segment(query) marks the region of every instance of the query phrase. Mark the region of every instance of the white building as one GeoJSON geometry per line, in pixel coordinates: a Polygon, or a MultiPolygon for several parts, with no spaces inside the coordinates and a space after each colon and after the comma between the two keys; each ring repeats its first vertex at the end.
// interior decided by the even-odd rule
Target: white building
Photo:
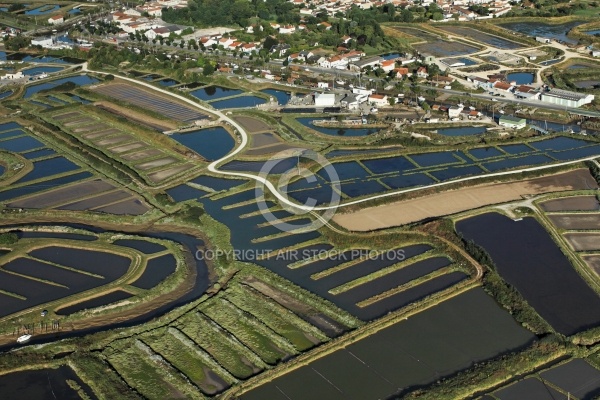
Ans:
{"type": "Polygon", "coordinates": [[[56,25],[61,24],[64,22],[64,16],[60,15],[55,15],[57,16],[53,16],[48,19],[48,23],[52,25],[56,25]]]}
{"type": "Polygon", "coordinates": [[[459,117],[464,107],[452,106],[448,108],[448,116],[450,119],[459,117]]]}
{"type": "Polygon", "coordinates": [[[32,39],[31,44],[32,46],[36,46],[47,47],[52,46],[53,42],[51,37],[42,37],[40,38],[36,38],[32,39]]]}
{"type": "Polygon", "coordinates": [[[515,129],[521,129],[525,127],[526,125],[526,119],[506,115],[502,115],[499,119],[499,125],[505,127],[515,129]]]}
{"type": "Polygon", "coordinates": [[[368,89],[359,87],[355,87],[353,88],[352,89],[352,93],[355,94],[369,96],[373,93],[373,89],[368,89]]]}
{"type": "Polygon", "coordinates": [[[315,106],[318,107],[331,107],[335,105],[335,94],[331,93],[319,93],[315,94],[315,106]]]}
{"type": "Polygon", "coordinates": [[[378,106],[382,106],[389,105],[388,99],[387,95],[377,94],[373,94],[369,96],[368,101],[371,105],[378,106]]]}
{"type": "Polygon", "coordinates": [[[549,91],[541,93],[541,101],[559,105],[567,107],[577,108],[590,103],[593,101],[595,96],[591,94],[574,92],[554,88],[549,91]]]}
{"type": "Polygon", "coordinates": [[[19,71],[15,73],[8,73],[0,77],[1,80],[9,80],[25,78],[22,71],[19,71]]]}

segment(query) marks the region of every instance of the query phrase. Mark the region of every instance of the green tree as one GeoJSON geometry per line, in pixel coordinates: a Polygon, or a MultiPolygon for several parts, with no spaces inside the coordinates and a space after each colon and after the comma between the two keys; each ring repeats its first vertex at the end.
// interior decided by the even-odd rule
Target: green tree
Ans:
{"type": "Polygon", "coordinates": [[[215,69],[213,65],[207,62],[204,66],[202,72],[204,76],[208,76],[213,74],[215,71],[215,69]]]}
{"type": "Polygon", "coordinates": [[[8,232],[0,234],[0,245],[11,245],[17,242],[19,238],[17,234],[13,232],[8,232]]]}

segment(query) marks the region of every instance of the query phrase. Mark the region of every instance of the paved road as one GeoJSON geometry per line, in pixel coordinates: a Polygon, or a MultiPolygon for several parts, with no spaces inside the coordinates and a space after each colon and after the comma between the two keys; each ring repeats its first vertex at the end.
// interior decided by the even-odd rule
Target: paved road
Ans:
{"type": "MultiPolygon", "coordinates": [[[[116,76],[114,78],[132,82],[150,89],[175,98],[207,113],[217,116],[220,121],[228,123],[236,129],[241,139],[240,145],[224,157],[209,164],[208,170],[216,174],[253,180],[268,190],[280,201],[284,204],[296,209],[307,212],[331,210],[364,203],[376,199],[392,197],[399,194],[415,192],[431,188],[440,188],[460,182],[469,182],[484,178],[514,175],[526,172],[538,171],[555,167],[569,165],[598,158],[600,154],[571,161],[526,168],[515,170],[462,178],[430,185],[423,187],[418,187],[394,191],[344,203],[339,205],[314,207],[299,204],[289,199],[286,194],[281,193],[272,183],[262,176],[240,172],[219,170],[218,166],[232,159],[244,149],[248,143],[248,135],[242,126],[222,112],[202,105],[194,101],[182,96],[157,87],[145,82],[126,77],[116,76]]],[[[92,71],[87,68],[87,62],[82,67],[82,71],[89,71],[107,75],[107,72],[92,71]]]]}

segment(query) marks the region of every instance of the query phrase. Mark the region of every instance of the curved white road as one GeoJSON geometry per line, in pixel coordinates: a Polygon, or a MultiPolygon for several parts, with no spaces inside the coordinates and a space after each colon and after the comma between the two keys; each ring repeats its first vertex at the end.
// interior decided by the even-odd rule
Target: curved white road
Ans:
{"type": "MultiPolygon", "coordinates": [[[[399,190],[355,200],[332,206],[308,206],[296,203],[280,192],[277,189],[272,183],[263,177],[254,174],[231,171],[224,171],[217,168],[218,165],[232,158],[244,149],[248,142],[248,135],[242,126],[219,110],[210,109],[196,102],[185,97],[161,88],[156,87],[148,83],[131,78],[115,75],[115,79],[119,79],[131,82],[140,85],[169,96],[174,97],[190,105],[207,113],[215,115],[219,117],[219,121],[223,121],[228,123],[236,129],[241,137],[241,141],[240,145],[224,157],[209,164],[208,168],[212,173],[239,178],[245,178],[257,181],[266,187],[278,200],[287,205],[302,211],[314,212],[315,211],[323,211],[342,208],[348,206],[362,203],[377,199],[391,197],[400,194],[420,191],[426,189],[446,186],[461,182],[472,181],[485,178],[505,176],[517,174],[524,172],[537,171],[562,166],[574,164],[584,161],[596,160],[600,155],[592,156],[570,161],[526,168],[522,169],[487,174],[457,179],[425,186],[399,190]]],[[[82,65],[82,70],[104,75],[108,75],[110,73],[91,70],[87,68],[87,62],[82,65]]]]}

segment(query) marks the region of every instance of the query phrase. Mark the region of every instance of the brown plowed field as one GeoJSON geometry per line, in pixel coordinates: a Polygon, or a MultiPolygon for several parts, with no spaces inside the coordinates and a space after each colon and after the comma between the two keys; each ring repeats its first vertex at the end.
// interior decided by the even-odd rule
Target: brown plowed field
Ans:
{"type": "Polygon", "coordinates": [[[465,188],[427,195],[413,199],[400,201],[344,214],[339,213],[332,219],[341,226],[349,230],[360,231],[368,231],[402,225],[434,217],[439,217],[485,206],[519,200],[526,196],[570,190],[580,190],[599,187],[587,169],[578,169],[573,171],[513,182],[484,184],[465,188]]]}
{"type": "Polygon", "coordinates": [[[560,214],[548,215],[548,217],[557,228],[568,230],[600,230],[600,213],[594,213],[592,214],[560,214]]]}
{"type": "Polygon", "coordinates": [[[38,209],[43,208],[47,208],[58,204],[62,204],[84,197],[107,191],[115,188],[114,186],[101,180],[94,180],[92,181],[86,181],[58,189],[43,193],[23,199],[12,202],[8,204],[11,207],[34,208],[38,209]]]}
{"type": "Polygon", "coordinates": [[[590,256],[584,256],[583,259],[586,263],[590,269],[592,269],[599,277],[600,275],[600,255],[592,255],[590,256]]]}
{"type": "Polygon", "coordinates": [[[585,251],[600,250],[600,233],[568,233],[563,236],[575,251],[585,251]]]}
{"type": "Polygon", "coordinates": [[[576,196],[549,200],[541,203],[541,207],[544,211],[548,212],[571,211],[594,211],[600,209],[600,205],[596,196],[593,196],[576,196]]]}
{"type": "Polygon", "coordinates": [[[254,133],[267,131],[274,129],[264,122],[258,119],[250,117],[244,116],[237,116],[233,118],[250,134],[254,133]]]}

